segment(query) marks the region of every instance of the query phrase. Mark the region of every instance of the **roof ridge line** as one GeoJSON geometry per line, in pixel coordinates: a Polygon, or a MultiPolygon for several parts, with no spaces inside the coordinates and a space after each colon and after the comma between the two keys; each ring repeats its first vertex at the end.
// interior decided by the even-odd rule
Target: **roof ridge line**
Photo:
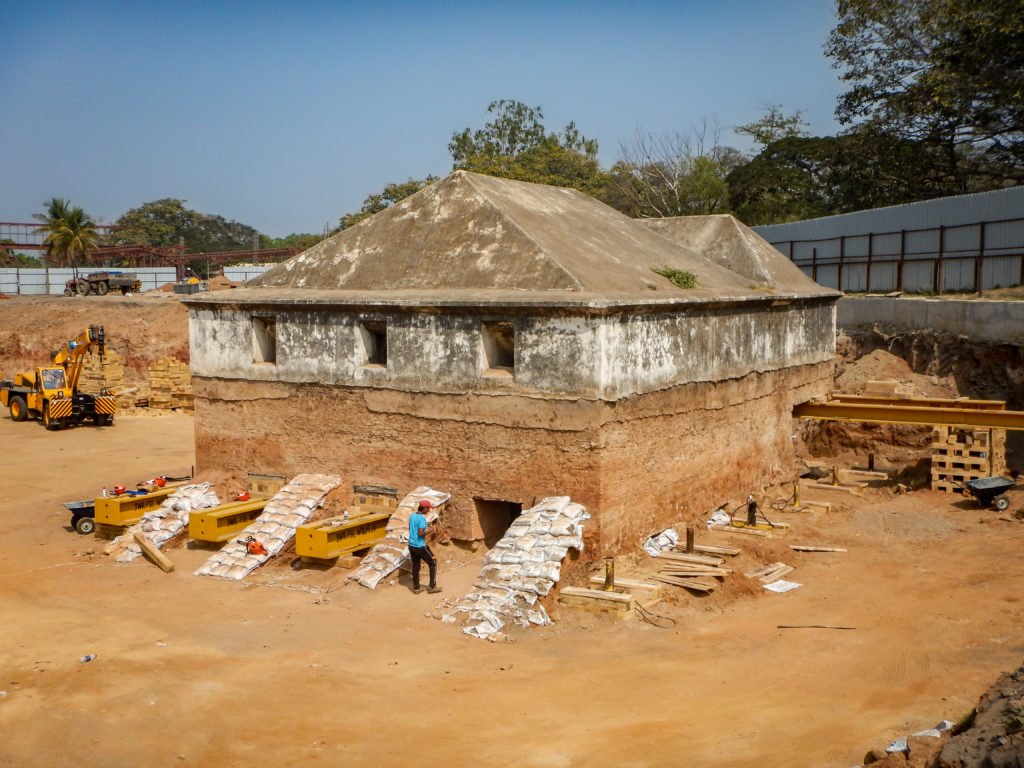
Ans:
{"type": "MultiPolygon", "coordinates": [[[[564,265],[549,249],[538,242],[531,233],[518,222],[502,207],[488,195],[485,187],[476,183],[473,177],[485,175],[467,171],[463,171],[469,181],[474,187],[494,208],[500,212],[503,219],[509,222],[532,243],[552,262],[557,265],[561,272],[568,277],[576,290],[583,291],[585,287],[581,281],[570,271],[564,265]]],[[[513,179],[505,179],[501,177],[486,177],[490,178],[500,178],[504,181],[512,181],[520,183],[530,184],[533,182],[523,182],[513,179]]],[[[566,188],[552,187],[556,189],[568,189],[566,188]]],[[[557,290],[568,290],[566,289],[553,289],[557,290]]]]}

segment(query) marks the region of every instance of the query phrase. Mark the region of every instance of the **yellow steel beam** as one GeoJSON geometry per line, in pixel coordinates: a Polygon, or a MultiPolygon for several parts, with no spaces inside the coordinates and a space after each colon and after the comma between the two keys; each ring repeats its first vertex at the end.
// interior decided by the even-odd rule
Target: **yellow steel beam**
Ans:
{"type": "Polygon", "coordinates": [[[960,408],[975,410],[1005,410],[1005,401],[989,400],[955,399],[923,398],[911,398],[891,396],[864,396],[844,394],[830,394],[830,400],[853,404],[895,406],[960,408]]]}
{"type": "Polygon", "coordinates": [[[1024,430],[1024,411],[1002,411],[952,407],[923,407],[916,405],[869,405],[837,401],[825,402],[810,402],[797,405],[793,412],[794,417],[816,419],[964,427],[977,428],[991,428],[1013,430],[1024,430]]]}

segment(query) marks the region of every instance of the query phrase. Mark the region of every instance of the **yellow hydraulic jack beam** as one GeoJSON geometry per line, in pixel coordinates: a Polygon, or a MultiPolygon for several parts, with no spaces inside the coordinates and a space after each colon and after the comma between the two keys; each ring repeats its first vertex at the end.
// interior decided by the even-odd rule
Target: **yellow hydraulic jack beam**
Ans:
{"type": "Polygon", "coordinates": [[[1024,430],[1024,411],[1009,411],[1001,401],[954,401],[875,398],[857,398],[844,395],[829,401],[814,401],[797,405],[793,411],[794,417],[828,420],[836,420],[995,429],[1024,430]]]}
{"type": "Polygon", "coordinates": [[[340,556],[369,548],[385,538],[386,528],[391,512],[365,514],[350,518],[342,516],[318,521],[298,526],[296,530],[295,543],[296,555],[317,560],[333,560],[340,556]]]}
{"type": "Polygon", "coordinates": [[[144,514],[158,508],[169,495],[180,489],[180,485],[169,486],[140,495],[125,494],[95,498],[95,519],[97,535],[102,538],[112,538],[124,532],[125,528],[139,521],[144,514]]]}
{"type": "Polygon", "coordinates": [[[243,530],[260,515],[267,504],[268,499],[253,499],[255,500],[231,502],[212,508],[192,511],[189,515],[189,537],[197,540],[217,543],[227,541],[243,530]]]}

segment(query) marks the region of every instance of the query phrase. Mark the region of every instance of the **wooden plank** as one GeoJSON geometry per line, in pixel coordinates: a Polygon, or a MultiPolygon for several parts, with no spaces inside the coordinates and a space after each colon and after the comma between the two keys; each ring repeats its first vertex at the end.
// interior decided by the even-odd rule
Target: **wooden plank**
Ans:
{"type": "Polygon", "coordinates": [[[804,545],[790,545],[791,550],[806,552],[840,552],[844,553],[847,552],[847,548],[822,546],[804,545]]]}
{"type": "Polygon", "coordinates": [[[807,483],[801,487],[813,488],[821,490],[840,491],[858,495],[862,494],[863,490],[862,488],[853,488],[842,485],[835,485],[820,483],[807,483]]]}
{"type": "Polygon", "coordinates": [[[634,599],[632,595],[615,592],[574,587],[563,587],[559,593],[558,602],[568,607],[581,608],[588,610],[616,613],[622,615],[628,615],[632,612],[634,599]]]}
{"type": "Polygon", "coordinates": [[[706,593],[712,592],[716,589],[718,585],[712,583],[690,579],[675,578],[659,576],[655,576],[654,579],[660,582],[675,586],[706,593]]]}
{"type": "Polygon", "coordinates": [[[795,570],[792,566],[784,565],[782,567],[774,570],[769,573],[762,576],[757,579],[762,583],[767,584],[777,580],[795,570]]]}
{"type": "Polygon", "coordinates": [[[145,555],[165,572],[169,573],[174,571],[175,567],[172,561],[163,554],[156,546],[153,542],[140,533],[134,533],[134,540],[140,547],[145,555]]]}
{"type": "Polygon", "coordinates": [[[698,553],[731,557],[741,555],[741,550],[737,548],[695,544],[694,551],[698,553]]]}
{"type": "Polygon", "coordinates": [[[560,592],[560,597],[565,596],[572,596],[595,600],[604,601],[615,603],[624,603],[628,604],[632,602],[631,596],[618,592],[611,592],[580,587],[567,586],[562,588],[560,592]]]}
{"type": "Polygon", "coordinates": [[[817,501],[804,499],[801,499],[801,504],[806,507],[815,507],[824,509],[827,512],[831,512],[832,502],[817,501]]]}
{"type": "Polygon", "coordinates": [[[669,551],[659,553],[658,559],[712,566],[718,566],[724,563],[724,558],[715,556],[692,554],[687,554],[669,551]]]}
{"type": "Polygon", "coordinates": [[[889,477],[888,473],[880,471],[865,470],[857,469],[839,469],[840,475],[845,473],[857,477],[866,477],[876,479],[888,479],[889,477]]]}
{"type": "Polygon", "coordinates": [[[729,525],[713,524],[709,526],[710,530],[759,536],[762,537],[767,537],[770,535],[768,531],[748,528],[743,528],[729,525]]]}
{"type": "Polygon", "coordinates": [[[659,571],[659,575],[673,577],[698,577],[709,576],[723,578],[732,572],[726,569],[720,570],[692,569],[694,570],[684,569],[664,569],[659,571]]]}
{"type": "Polygon", "coordinates": [[[785,567],[785,564],[779,561],[759,567],[743,574],[748,578],[759,578],[781,567],[785,567]]]}
{"type": "MultiPolygon", "coordinates": [[[[626,578],[615,577],[615,587],[635,596],[645,598],[660,598],[661,594],[661,588],[658,584],[626,578]]],[[[597,575],[592,577],[589,582],[592,588],[600,589],[604,583],[604,575],[597,575]]]]}

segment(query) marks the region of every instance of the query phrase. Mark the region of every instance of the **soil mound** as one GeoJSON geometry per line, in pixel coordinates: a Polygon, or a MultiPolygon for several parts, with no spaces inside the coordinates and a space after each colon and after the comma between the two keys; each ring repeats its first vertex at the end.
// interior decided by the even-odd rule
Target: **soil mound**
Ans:
{"type": "Polygon", "coordinates": [[[892,380],[907,383],[912,381],[914,374],[908,363],[903,359],[881,349],[876,349],[843,369],[836,379],[836,389],[845,393],[861,394],[868,381],[892,380]]]}
{"type": "Polygon", "coordinates": [[[953,737],[944,745],[934,766],[938,768],[1006,768],[1024,766],[1024,665],[1011,673],[1005,674],[981,697],[965,729],[962,725],[953,737]]]}

